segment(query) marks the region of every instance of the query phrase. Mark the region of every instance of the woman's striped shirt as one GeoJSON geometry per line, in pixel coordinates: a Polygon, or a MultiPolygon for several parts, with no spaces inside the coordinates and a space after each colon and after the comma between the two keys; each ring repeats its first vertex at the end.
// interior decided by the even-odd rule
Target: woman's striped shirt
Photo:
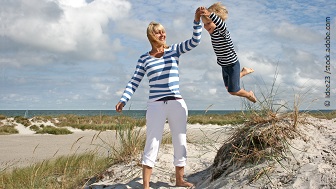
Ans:
{"type": "Polygon", "coordinates": [[[128,83],[120,100],[124,105],[129,101],[134,93],[138,87],[145,74],[147,74],[149,81],[149,85],[150,89],[149,94],[149,101],[154,101],[167,96],[182,97],[180,93],[179,86],[179,57],[183,54],[193,49],[200,43],[202,27],[199,22],[194,21],[193,30],[193,34],[191,38],[183,42],[176,44],[174,44],[167,49],[165,49],[163,56],[159,58],[152,57],[148,52],[140,56],[134,73],[131,79],[128,83]]]}
{"type": "Polygon", "coordinates": [[[211,13],[210,16],[211,19],[216,26],[215,30],[211,35],[210,33],[212,45],[215,53],[217,57],[217,63],[222,66],[226,66],[237,62],[238,58],[234,49],[234,46],[230,36],[230,32],[228,31],[226,27],[226,23],[219,17],[214,13],[211,13]]]}

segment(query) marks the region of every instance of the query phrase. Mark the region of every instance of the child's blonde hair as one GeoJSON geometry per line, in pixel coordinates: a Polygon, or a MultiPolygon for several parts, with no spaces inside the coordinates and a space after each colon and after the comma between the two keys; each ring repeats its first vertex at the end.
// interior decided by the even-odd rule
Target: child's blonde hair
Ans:
{"type": "Polygon", "coordinates": [[[168,46],[164,43],[156,38],[155,33],[162,31],[165,32],[165,28],[159,23],[153,21],[151,22],[150,23],[147,28],[147,36],[150,42],[150,43],[154,43],[159,44],[164,46],[164,48],[168,48],[168,46]]]}
{"type": "Polygon", "coordinates": [[[228,11],[225,6],[220,3],[222,2],[218,2],[216,3],[215,3],[208,8],[209,13],[210,12],[213,12],[218,16],[224,21],[228,18],[228,11]]]}

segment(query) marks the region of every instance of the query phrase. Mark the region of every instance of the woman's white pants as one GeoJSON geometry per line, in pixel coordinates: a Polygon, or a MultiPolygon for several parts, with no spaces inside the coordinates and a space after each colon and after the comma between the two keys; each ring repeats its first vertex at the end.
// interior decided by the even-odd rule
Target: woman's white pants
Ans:
{"type": "Polygon", "coordinates": [[[177,100],[159,101],[152,102],[148,102],[147,106],[146,119],[146,142],[143,155],[142,164],[150,167],[154,167],[163,135],[164,126],[167,119],[170,128],[174,150],[174,162],[173,162],[175,166],[185,166],[186,164],[187,145],[186,138],[186,134],[187,118],[188,110],[185,102],[182,98],[177,100]]]}

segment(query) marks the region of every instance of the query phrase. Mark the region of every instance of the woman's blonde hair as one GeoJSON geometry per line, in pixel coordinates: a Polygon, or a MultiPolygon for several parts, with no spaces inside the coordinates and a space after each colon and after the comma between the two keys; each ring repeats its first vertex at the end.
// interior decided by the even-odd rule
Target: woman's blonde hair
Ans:
{"type": "Polygon", "coordinates": [[[209,13],[210,12],[213,12],[218,16],[224,21],[228,18],[228,11],[224,5],[223,6],[220,2],[216,2],[218,3],[215,3],[208,8],[209,13]]]}
{"type": "Polygon", "coordinates": [[[165,28],[159,23],[153,21],[151,22],[150,22],[147,28],[147,36],[151,44],[153,43],[156,44],[162,45],[165,47],[163,48],[168,48],[168,46],[157,38],[155,35],[155,33],[162,31],[165,32],[165,28]]]}

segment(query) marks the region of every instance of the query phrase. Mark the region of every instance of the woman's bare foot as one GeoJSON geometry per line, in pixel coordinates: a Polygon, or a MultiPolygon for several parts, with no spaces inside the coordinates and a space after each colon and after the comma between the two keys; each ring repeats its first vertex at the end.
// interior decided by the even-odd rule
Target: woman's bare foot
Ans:
{"type": "Polygon", "coordinates": [[[176,186],[185,187],[192,188],[194,185],[191,183],[183,180],[179,182],[177,180],[176,182],[176,186]]]}
{"type": "Polygon", "coordinates": [[[247,97],[247,99],[254,103],[256,102],[256,98],[253,92],[251,91],[249,92],[250,96],[247,97]]]}
{"type": "Polygon", "coordinates": [[[240,78],[244,77],[244,76],[254,72],[255,71],[251,68],[243,67],[240,73],[240,78]]]}

